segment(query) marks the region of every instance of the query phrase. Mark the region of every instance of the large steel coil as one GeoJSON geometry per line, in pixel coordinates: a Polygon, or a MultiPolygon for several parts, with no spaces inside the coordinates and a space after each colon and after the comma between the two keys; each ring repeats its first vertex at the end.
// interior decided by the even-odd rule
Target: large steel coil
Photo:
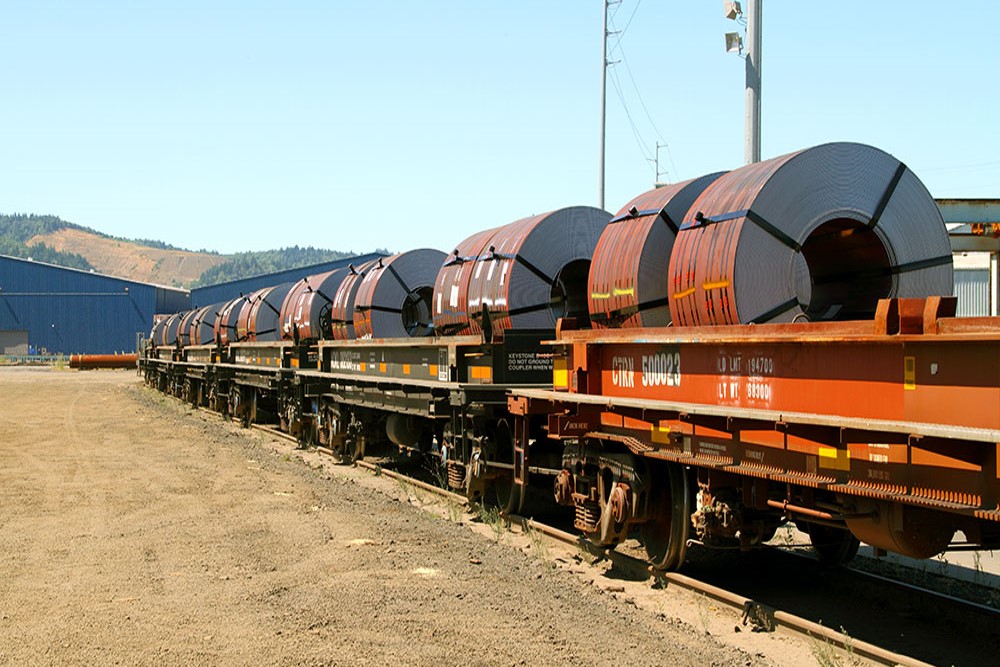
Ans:
{"type": "Polygon", "coordinates": [[[214,325],[220,311],[225,305],[225,303],[217,303],[200,308],[197,312],[195,318],[191,321],[189,337],[191,345],[206,345],[214,343],[214,325]]]}
{"type": "Polygon", "coordinates": [[[446,257],[445,253],[432,249],[417,249],[377,260],[361,280],[356,294],[354,318],[354,334],[357,339],[378,338],[399,338],[428,336],[434,334],[434,324],[431,312],[431,301],[435,280],[446,257]]]}
{"type": "Polygon", "coordinates": [[[186,312],[179,321],[177,333],[177,337],[180,344],[183,348],[192,344],[190,336],[191,332],[191,325],[195,320],[198,313],[198,309],[186,312]]]}
{"type": "Polygon", "coordinates": [[[281,328],[282,338],[288,340],[313,340],[330,337],[331,311],[333,300],[341,284],[350,274],[350,270],[345,267],[324,273],[308,276],[297,282],[288,294],[281,308],[281,328]]]}
{"type": "Polygon", "coordinates": [[[675,325],[699,325],[823,320],[871,318],[880,298],[952,294],[953,280],[951,252],[946,230],[935,202],[917,177],[895,158],[873,147],[851,143],[830,143],[727,172],[708,187],[689,210],[676,239],[669,266],[671,309],[675,325]]]}
{"type": "Polygon", "coordinates": [[[463,335],[472,333],[467,305],[470,274],[486,249],[492,236],[496,233],[497,229],[493,228],[476,233],[462,241],[453,251],[441,268],[435,282],[433,298],[433,315],[435,331],[438,335],[463,335]]]}
{"type": "Polygon", "coordinates": [[[295,283],[285,283],[280,285],[263,288],[254,292],[242,308],[237,323],[237,332],[240,340],[264,342],[277,341],[281,339],[280,315],[282,305],[295,283]]]}
{"type": "Polygon", "coordinates": [[[178,343],[178,333],[181,321],[186,314],[190,311],[183,311],[172,315],[165,321],[162,331],[162,339],[157,342],[158,346],[173,347],[178,343]]]}
{"type": "Polygon", "coordinates": [[[595,250],[589,277],[589,310],[592,325],[596,328],[615,327],[646,327],[667,326],[671,321],[667,284],[669,260],[679,226],[696,198],[724,172],[718,172],[703,177],[661,187],[639,195],[624,206],[605,228],[595,250]]]}
{"type": "Polygon", "coordinates": [[[335,340],[350,340],[355,338],[354,322],[355,302],[358,289],[362,280],[369,269],[377,264],[377,260],[372,260],[357,267],[351,264],[348,268],[348,274],[340,283],[333,297],[331,308],[331,337],[335,340]]]}
{"type": "Polygon", "coordinates": [[[586,322],[589,318],[587,306],[587,280],[591,259],[600,234],[611,216],[607,211],[583,206],[567,208],[515,221],[496,230],[475,259],[463,279],[468,281],[467,298],[462,300],[463,286],[439,280],[437,285],[446,289],[434,295],[434,315],[450,328],[478,333],[488,330],[491,335],[498,336],[506,329],[552,329],[559,317],[573,317],[586,322]]]}
{"type": "Polygon", "coordinates": [[[248,302],[247,296],[242,295],[227,302],[218,312],[214,325],[214,338],[219,345],[226,345],[240,340],[237,330],[237,324],[239,316],[243,308],[248,302]]]}
{"type": "Polygon", "coordinates": [[[161,345],[164,337],[164,329],[169,318],[162,316],[156,316],[160,319],[156,319],[150,333],[150,340],[155,347],[161,345]]]}

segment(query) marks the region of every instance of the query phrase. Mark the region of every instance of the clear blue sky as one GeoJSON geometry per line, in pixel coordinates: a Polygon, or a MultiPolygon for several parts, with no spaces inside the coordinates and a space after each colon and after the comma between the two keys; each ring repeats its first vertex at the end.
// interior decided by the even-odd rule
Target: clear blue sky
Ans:
{"type": "MultiPolygon", "coordinates": [[[[597,203],[601,0],[471,2],[456,1],[120,2],[37,2],[6,2],[0,25],[0,165],[0,212],[47,213],[115,235],[159,239],[179,246],[231,252],[299,244],[364,252],[380,246],[395,250],[431,246],[447,251],[471,232],[563,206],[597,203]]],[[[908,163],[936,197],[1000,197],[1000,86],[996,83],[996,15],[985,2],[764,1],[763,10],[763,157],[770,157],[831,140],[872,143],[908,163]]],[[[608,88],[606,207],[613,211],[652,185],[654,142],[670,144],[660,153],[667,180],[680,180],[743,164],[744,62],[724,49],[724,33],[738,26],[722,17],[722,0],[624,0],[614,11],[613,26],[624,33],[611,38],[614,79],[608,88]]]]}

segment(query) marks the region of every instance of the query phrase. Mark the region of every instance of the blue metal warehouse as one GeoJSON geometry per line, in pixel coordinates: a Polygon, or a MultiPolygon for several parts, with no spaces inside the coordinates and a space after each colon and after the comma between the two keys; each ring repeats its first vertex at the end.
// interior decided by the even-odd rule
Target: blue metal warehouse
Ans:
{"type": "Polygon", "coordinates": [[[365,262],[384,256],[376,252],[344,259],[257,276],[196,288],[191,291],[191,307],[195,308],[231,300],[261,288],[297,281],[306,276],[319,274],[350,265],[359,266],[365,262]]]}
{"type": "Polygon", "coordinates": [[[190,296],[186,290],[147,284],[89,272],[0,255],[0,354],[27,354],[30,349],[42,353],[110,353],[135,350],[137,332],[148,336],[155,314],[175,312],[189,308],[190,296]]]}

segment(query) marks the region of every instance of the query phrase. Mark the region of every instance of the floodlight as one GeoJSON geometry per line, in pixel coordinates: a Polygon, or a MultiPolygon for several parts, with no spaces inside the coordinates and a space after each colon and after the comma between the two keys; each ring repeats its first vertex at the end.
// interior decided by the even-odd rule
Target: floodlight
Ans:
{"type": "Polygon", "coordinates": [[[743,43],[740,33],[735,32],[725,33],[726,51],[732,53],[742,53],[743,43]]]}
{"type": "Polygon", "coordinates": [[[724,12],[726,19],[735,20],[737,16],[742,15],[742,10],[740,2],[726,0],[724,3],[724,12]]]}

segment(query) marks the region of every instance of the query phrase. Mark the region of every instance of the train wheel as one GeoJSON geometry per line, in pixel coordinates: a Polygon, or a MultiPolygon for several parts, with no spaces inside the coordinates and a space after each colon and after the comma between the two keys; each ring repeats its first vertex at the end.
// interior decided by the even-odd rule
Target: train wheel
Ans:
{"type": "Polygon", "coordinates": [[[857,553],[861,542],[848,530],[817,524],[811,523],[806,525],[806,531],[810,537],[811,545],[821,564],[828,567],[834,567],[846,564],[852,560],[857,553]]]}
{"type": "Polygon", "coordinates": [[[678,464],[668,464],[657,468],[650,500],[650,519],[641,526],[641,538],[650,561],[654,568],[660,570],[673,570],[678,568],[684,563],[690,526],[691,506],[691,492],[687,474],[683,466],[678,464]]]}

